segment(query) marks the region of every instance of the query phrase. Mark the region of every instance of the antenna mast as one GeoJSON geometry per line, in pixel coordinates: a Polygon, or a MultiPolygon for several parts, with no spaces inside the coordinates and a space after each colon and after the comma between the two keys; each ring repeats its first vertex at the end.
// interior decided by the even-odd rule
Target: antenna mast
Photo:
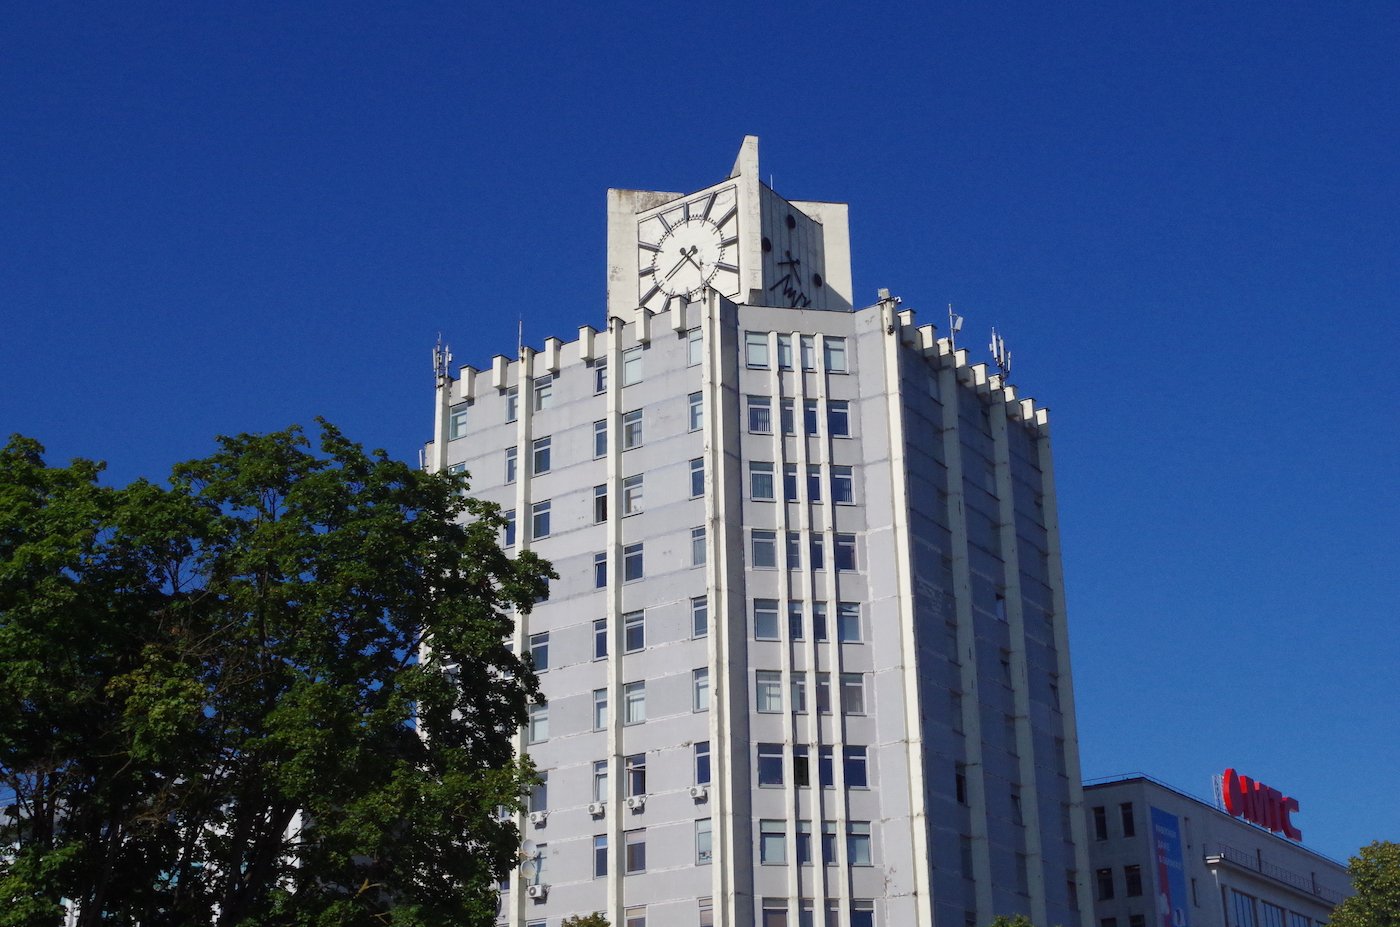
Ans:
{"type": "Polygon", "coordinates": [[[1011,370],[1011,363],[1012,359],[1011,352],[1007,350],[1003,339],[993,326],[989,346],[992,356],[998,367],[1004,381],[1009,377],[1011,370]]]}
{"type": "Polygon", "coordinates": [[[949,333],[948,337],[950,348],[956,351],[955,335],[961,330],[963,323],[963,317],[954,313],[951,301],[948,305],[949,333]]]}

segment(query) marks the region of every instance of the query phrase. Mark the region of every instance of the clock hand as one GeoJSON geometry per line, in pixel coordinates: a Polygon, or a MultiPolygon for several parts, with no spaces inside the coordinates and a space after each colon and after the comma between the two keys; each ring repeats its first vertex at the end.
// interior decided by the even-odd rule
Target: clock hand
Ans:
{"type": "Polygon", "coordinates": [[[690,258],[689,254],[683,250],[681,258],[666,275],[664,279],[668,280],[685,265],[686,261],[691,259],[690,258]]]}
{"type": "Polygon", "coordinates": [[[694,259],[694,255],[698,252],[698,245],[692,245],[688,253],[683,252],[683,257],[699,270],[703,273],[703,269],[699,263],[694,259]]]}

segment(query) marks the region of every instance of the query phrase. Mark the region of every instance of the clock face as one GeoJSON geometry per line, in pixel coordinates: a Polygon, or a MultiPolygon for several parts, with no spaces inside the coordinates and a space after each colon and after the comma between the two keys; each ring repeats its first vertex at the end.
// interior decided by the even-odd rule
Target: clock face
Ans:
{"type": "Polygon", "coordinates": [[[638,220],[639,303],[656,312],[671,308],[673,299],[694,300],[707,286],[732,296],[738,287],[737,247],[737,196],[733,186],[717,189],[673,204],[638,220]]]}

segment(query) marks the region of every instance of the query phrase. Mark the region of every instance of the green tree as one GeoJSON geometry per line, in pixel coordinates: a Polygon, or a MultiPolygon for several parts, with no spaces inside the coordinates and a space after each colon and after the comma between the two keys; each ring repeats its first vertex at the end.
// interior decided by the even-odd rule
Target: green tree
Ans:
{"type": "Polygon", "coordinates": [[[1400,927],[1400,844],[1388,841],[1378,841],[1361,848],[1356,856],[1350,858],[1349,867],[1355,893],[1334,910],[1330,923],[1334,927],[1400,927]]]}
{"type": "Polygon", "coordinates": [[[317,454],[299,430],[220,439],[217,454],[176,467],[168,486],[102,487],[97,463],[47,467],[37,442],[16,436],[0,452],[0,805],[9,808],[0,842],[15,849],[0,859],[0,926],[59,924],[62,898],[76,902],[80,924],[375,925],[492,924],[497,906],[493,883],[514,865],[520,835],[494,809],[516,806],[533,773],[510,744],[538,690],[534,674],[503,645],[514,619],[547,592],[548,565],[526,552],[510,559],[496,544],[503,521],[496,506],[467,497],[465,476],[430,475],[361,448],[323,422],[317,454]]]}
{"type": "Polygon", "coordinates": [[[1032,923],[1029,917],[1023,914],[1015,915],[998,915],[990,922],[989,927],[1033,927],[1032,923]]]}
{"type": "Polygon", "coordinates": [[[604,914],[600,912],[595,912],[585,915],[575,915],[565,918],[560,927],[610,927],[610,923],[604,914]]]}

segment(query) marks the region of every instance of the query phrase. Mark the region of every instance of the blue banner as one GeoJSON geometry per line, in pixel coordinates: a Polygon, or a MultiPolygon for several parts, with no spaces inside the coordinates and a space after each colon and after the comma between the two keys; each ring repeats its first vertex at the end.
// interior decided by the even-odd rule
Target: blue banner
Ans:
{"type": "Polygon", "coordinates": [[[1183,848],[1179,819],[1175,816],[1155,807],[1150,807],[1154,853],[1157,870],[1157,927],[1189,927],[1189,903],[1183,857],[1183,848]]]}

